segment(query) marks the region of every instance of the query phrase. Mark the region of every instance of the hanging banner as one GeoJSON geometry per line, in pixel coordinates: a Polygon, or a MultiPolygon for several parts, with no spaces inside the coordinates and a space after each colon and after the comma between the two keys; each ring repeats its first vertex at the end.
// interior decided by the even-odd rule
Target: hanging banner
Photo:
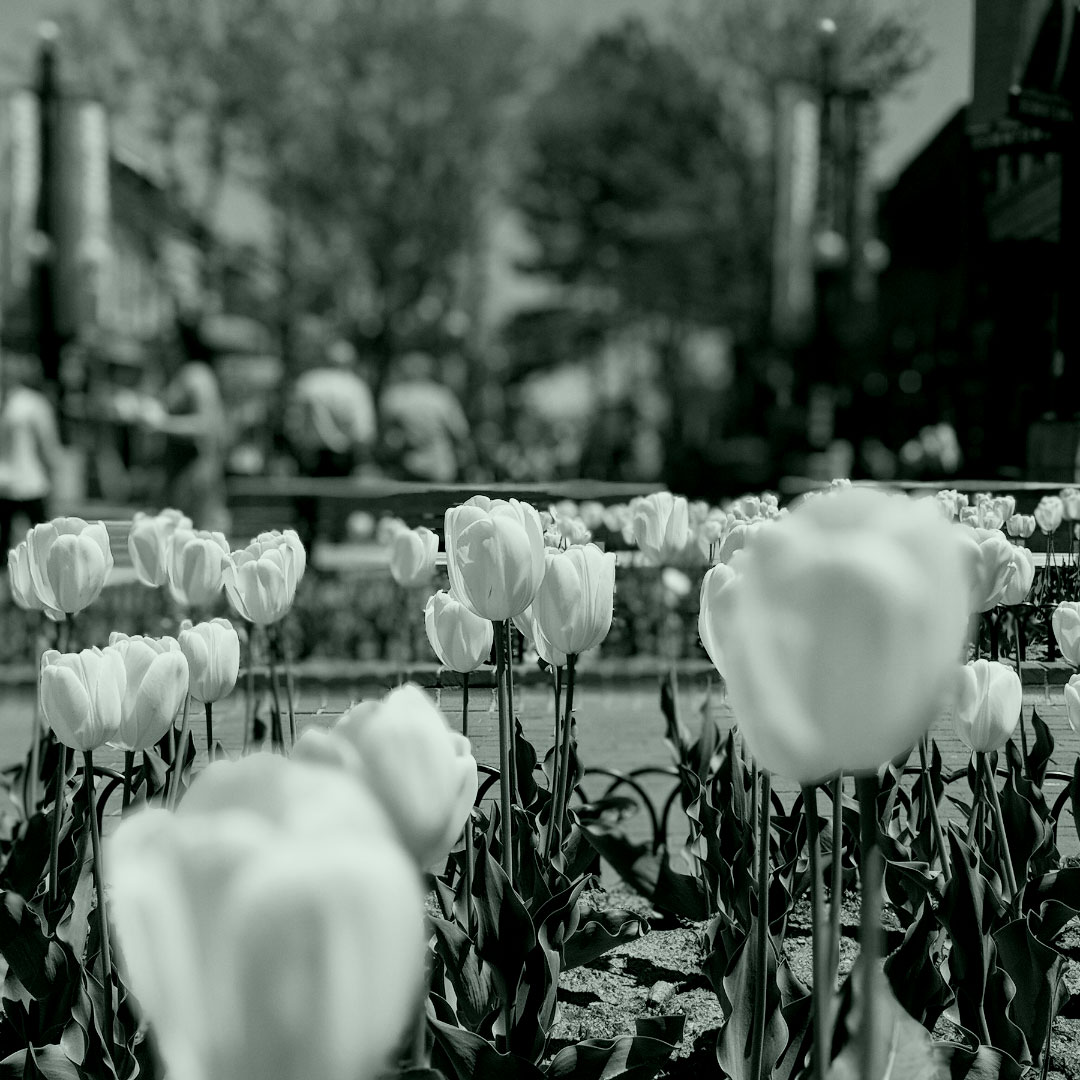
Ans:
{"type": "Polygon", "coordinates": [[[820,109],[815,90],[797,83],[786,83],[779,88],[777,98],[776,153],[776,201],[773,235],[773,270],[772,325],[775,339],[782,344],[798,344],[812,332],[814,317],[814,232],[816,224],[819,175],[820,109]]]}

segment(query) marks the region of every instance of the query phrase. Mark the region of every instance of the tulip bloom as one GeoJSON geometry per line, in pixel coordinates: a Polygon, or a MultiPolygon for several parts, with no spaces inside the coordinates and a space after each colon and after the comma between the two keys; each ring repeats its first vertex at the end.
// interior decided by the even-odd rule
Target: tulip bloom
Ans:
{"type": "Polygon", "coordinates": [[[1060,496],[1063,506],[1063,519],[1069,521],[1075,521],[1080,520],[1080,490],[1073,488],[1067,488],[1060,491],[1060,496]]]}
{"type": "Polygon", "coordinates": [[[740,730],[754,759],[764,768],[806,785],[839,771],[868,773],[912,746],[932,720],[951,681],[965,638],[971,589],[955,527],[944,521],[933,503],[851,487],[806,503],[755,535],[739,557],[738,576],[723,596],[726,616],[709,623],[725,668],[725,679],[740,730]]]}
{"type": "Polygon", "coordinates": [[[1064,505],[1060,496],[1043,496],[1035,509],[1034,516],[1040,529],[1047,534],[1053,534],[1061,524],[1064,516],[1064,505]]]}
{"type": "Polygon", "coordinates": [[[713,567],[705,574],[701,584],[698,626],[700,639],[710,659],[722,677],[725,673],[725,664],[719,641],[722,624],[729,616],[729,608],[732,592],[729,588],[737,578],[737,572],[729,565],[721,563],[713,567]]]}
{"type": "Polygon", "coordinates": [[[555,648],[545,636],[543,631],[534,616],[533,608],[531,605],[526,611],[513,619],[514,624],[524,637],[527,644],[535,650],[539,659],[552,668],[566,667],[568,659],[567,654],[555,648]]]}
{"type": "Polygon", "coordinates": [[[1009,535],[1015,538],[1027,539],[1034,533],[1036,526],[1035,516],[1018,514],[1013,514],[1006,520],[1006,529],[1009,535]]]}
{"type": "Polygon", "coordinates": [[[578,655],[599,645],[607,635],[612,621],[616,561],[614,554],[604,552],[595,544],[573,546],[562,552],[547,553],[545,574],[532,606],[533,617],[552,646],[568,655],[578,655]]]}
{"type": "Polygon", "coordinates": [[[430,597],[425,607],[425,628],[430,645],[444,667],[462,673],[471,673],[489,660],[493,644],[493,627],[491,621],[475,614],[445,591],[438,591],[430,597]]]}
{"type": "Polygon", "coordinates": [[[545,550],[542,524],[535,508],[517,500],[493,500],[478,494],[460,506],[448,509],[445,516],[445,531],[448,571],[452,595],[465,604],[477,615],[494,622],[500,622],[519,614],[532,603],[545,573],[545,550]]]}
{"type": "Polygon", "coordinates": [[[391,817],[400,838],[420,867],[429,867],[445,857],[456,842],[470,816],[478,787],[477,769],[468,739],[452,730],[428,696],[415,685],[405,685],[377,703],[360,703],[344,714],[333,729],[334,734],[350,743],[360,757],[360,775],[391,817]]]}
{"type": "Polygon", "coordinates": [[[1017,568],[1014,564],[1013,554],[1016,549],[999,530],[974,529],[963,533],[974,571],[971,600],[971,612],[985,612],[1003,602],[1003,597],[1017,568]]]}
{"type": "Polygon", "coordinates": [[[645,497],[638,503],[632,518],[633,541],[654,565],[660,566],[687,561],[687,551],[693,541],[689,520],[689,506],[685,497],[673,495],[669,492],[656,492],[645,497]]]}
{"type": "Polygon", "coordinates": [[[268,625],[278,622],[289,610],[295,597],[295,592],[306,566],[306,553],[297,539],[294,544],[288,530],[285,534],[261,534],[245,548],[232,553],[225,562],[225,588],[231,605],[242,618],[258,625],[268,625]]]}
{"type": "Polygon", "coordinates": [[[177,530],[191,531],[193,527],[192,520],[174,509],[167,509],[154,516],[139,512],[135,514],[128,537],[128,551],[138,580],[151,588],[164,585],[168,578],[167,556],[169,540],[177,530]]]}
{"type": "Polygon", "coordinates": [[[41,708],[46,722],[64,746],[83,753],[95,750],[117,737],[121,726],[123,703],[127,690],[125,660],[115,646],[103,649],[93,648],[76,653],[62,654],[53,649],[43,654],[40,681],[41,708]]]}
{"type": "Polygon", "coordinates": [[[67,517],[34,526],[26,533],[27,563],[34,593],[47,615],[57,621],[84,610],[98,597],[113,566],[113,557],[106,527],[102,521],[88,523],[81,518],[67,517]]]}
{"type": "Polygon", "coordinates": [[[1061,602],[1052,614],[1052,629],[1063,658],[1075,667],[1080,667],[1080,602],[1061,602]]]}
{"type": "Polygon", "coordinates": [[[1067,708],[1067,718],[1071,728],[1076,733],[1080,734],[1080,675],[1073,675],[1064,688],[1064,697],[1067,708]]]}
{"type": "Polygon", "coordinates": [[[130,637],[115,633],[110,636],[110,647],[118,652],[123,661],[126,675],[126,686],[121,708],[120,730],[110,741],[112,745],[125,751],[141,751],[153,746],[167,733],[188,692],[188,664],[176,639],[169,637],[158,639],[138,636],[130,637]]]}
{"type": "Polygon", "coordinates": [[[412,1018],[422,983],[424,950],[423,893],[415,867],[386,830],[381,810],[353,777],[259,753],[238,763],[217,762],[196,778],[177,814],[145,809],[123,820],[107,843],[110,908],[133,992],[153,1030],[170,1075],[206,1080],[292,1080],[303,1075],[335,1080],[370,1080],[383,1071],[412,1018]]]}
{"type": "Polygon", "coordinates": [[[34,590],[30,570],[28,547],[25,539],[8,552],[8,568],[9,584],[13,600],[18,607],[30,611],[43,611],[44,607],[34,590]]]}
{"type": "Polygon", "coordinates": [[[957,735],[972,751],[985,753],[999,750],[1005,745],[1018,723],[1022,702],[1022,688],[1020,679],[1013,668],[1001,663],[981,659],[960,667],[958,678],[959,690],[953,714],[953,722],[957,735]]]}
{"type": "Polygon", "coordinates": [[[1013,572],[1009,578],[1000,597],[1000,603],[1009,606],[1019,605],[1025,601],[1031,589],[1034,578],[1035,567],[1033,554],[1027,548],[1011,545],[1012,549],[1012,561],[1013,572]]]}
{"type": "Polygon", "coordinates": [[[438,536],[431,530],[423,527],[399,531],[391,541],[390,564],[391,575],[400,586],[411,587],[428,581],[434,576],[438,546],[438,536]]]}
{"type": "Polygon", "coordinates": [[[170,591],[177,602],[185,607],[209,605],[215,601],[223,586],[226,561],[229,553],[228,542],[222,533],[177,528],[168,543],[166,565],[170,591]]]}
{"type": "Polygon", "coordinates": [[[202,704],[213,704],[231,692],[237,680],[240,660],[240,644],[237,632],[229,620],[220,617],[194,626],[186,619],[179,633],[179,646],[187,660],[189,672],[189,691],[193,699],[202,704]]]}

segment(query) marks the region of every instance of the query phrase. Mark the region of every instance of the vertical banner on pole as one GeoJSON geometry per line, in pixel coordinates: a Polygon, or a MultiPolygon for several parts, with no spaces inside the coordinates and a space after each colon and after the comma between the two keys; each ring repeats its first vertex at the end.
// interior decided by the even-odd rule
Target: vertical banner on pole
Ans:
{"type": "Polygon", "coordinates": [[[790,81],[781,85],[777,93],[776,158],[776,200],[773,235],[773,272],[772,325],[775,339],[782,344],[798,344],[811,333],[814,319],[814,234],[818,194],[820,107],[812,87],[790,81]]]}

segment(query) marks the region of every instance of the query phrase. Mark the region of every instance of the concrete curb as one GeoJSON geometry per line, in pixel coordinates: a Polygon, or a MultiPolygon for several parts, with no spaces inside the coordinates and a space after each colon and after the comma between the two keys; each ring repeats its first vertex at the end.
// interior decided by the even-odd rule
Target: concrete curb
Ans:
{"type": "MultiPolygon", "coordinates": [[[[431,662],[356,661],[329,659],[312,659],[295,664],[294,677],[307,686],[395,685],[400,682],[413,681],[431,687],[455,688],[462,686],[462,676],[431,662]]],[[[585,660],[577,669],[577,686],[590,686],[613,684],[656,684],[662,676],[674,670],[678,678],[705,679],[712,675],[719,686],[721,680],[708,660],[684,659],[672,661],[654,657],[585,660]]],[[[1066,662],[1024,661],[1021,674],[1024,687],[1063,686],[1076,671],[1066,662]]],[[[0,665],[0,688],[32,686],[36,683],[36,668],[31,665],[0,665]]],[[[514,678],[517,685],[550,685],[551,676],[533,663],[515,665],[514,678]]],[[[470,688],[483,689],[495,687],[494,668],[484,667],[469,675],[470,688]]],[[[255,672],[264,676],[267,668],[257,667],[255,672]]],[[[246,672],[241,670],[240,686],[246,672]]]]}

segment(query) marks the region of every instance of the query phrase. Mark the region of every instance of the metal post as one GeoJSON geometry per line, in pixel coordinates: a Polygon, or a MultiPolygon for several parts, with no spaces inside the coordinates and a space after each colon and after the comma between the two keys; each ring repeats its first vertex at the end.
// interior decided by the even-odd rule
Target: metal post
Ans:
{"type": "Polygon", "coordinates": [[[38,248],[36,252],[36,290],[38,351],[46,388],[55,405],[60,406],[60,337],[56,319],[56,284],[57,240],[56,232],[57,186],[56,150],[60,100],[58,91],[57,60],[58,29],[55,23],[45,22],[39,28],[38,73],[36,91],[39,102],[39,157],[40,165],[36,227],[38,248]]]}

